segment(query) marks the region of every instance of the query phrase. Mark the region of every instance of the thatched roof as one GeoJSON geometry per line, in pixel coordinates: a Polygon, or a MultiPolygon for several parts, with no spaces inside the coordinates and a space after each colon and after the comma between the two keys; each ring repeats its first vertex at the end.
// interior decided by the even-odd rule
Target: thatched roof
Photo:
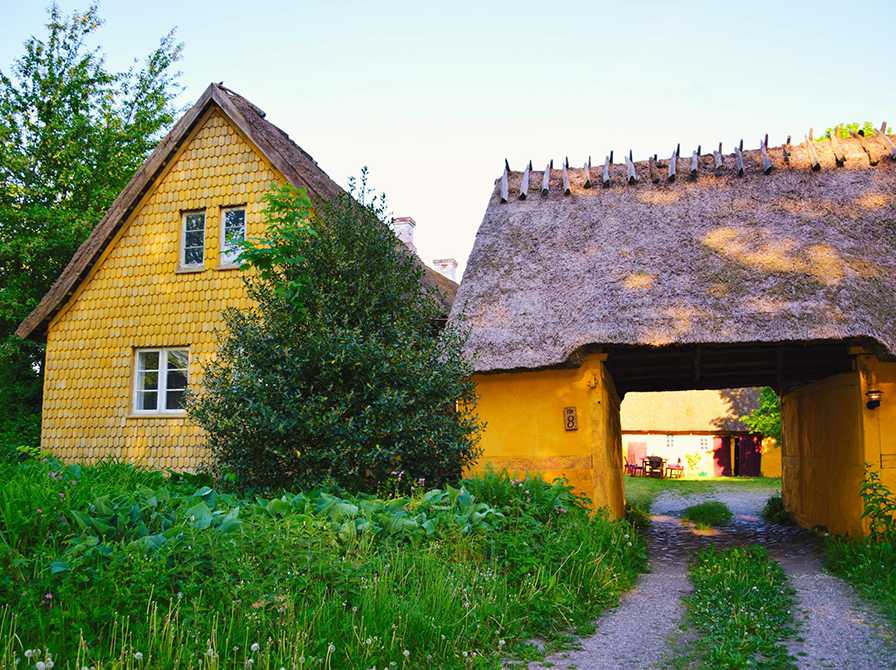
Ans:
{"type": "MultiPolygon", "coordinates": [[[[210,107],[216,106],[248,137],[279,172],[296,188],[305,189],[313,199],[330,200],[345,192],[317,164],[310,155],[289,138],[287,134],[266,119],[264,112],[245,98],[219,84],[211,83],[194,105],[185,113],[156,147],[79,249],[61,275],[35,309],[19,326],[17,333],[20,337],[44,341],[49,323],[74,293],[146,193],[152,187],[210,107]]],[[[440,290],[446,313],[450,310],[458,285],[418,261],[419,265],[424,269],[423,284],[440,290]]]]}
{"type": "Polygon", "coordinates": [[[482,372],[541,368],[567,364],[583,351],[602,345],[649,347],[751,343],[860,342],[873,344],[883,358],[896,358],[896,171],[891,140],[878,137],[840,139],[835,147],[830,140],[767,149],[768,163],[764,165],[761,150],[743,151],[743,176],[738,176],[737,155],[697,157],[695,174],[691,174],[692,156],[676,159],[677,179],[669,181],[669,160],[634,162],[635,183],[629,183],[630,166],[615,164],[609,167],[610,184],[603,188],[604,166],[591,168],[591,188],[585,188],[586,169],[550,170],[548,193],[542,194],[543,172],[528,171],[528,197],[520,198],[524,172],[508,172],[497,181],[475,242],[451,318],[465,311],[471,331],[467,349],[477,357],[476,368],[482,372]],[[817,153],[816,169],[809,147],[817,153]]]}
{"type": "Polygon", "coordinates": [[[751,388],[714,390],[696,390],[672,392],[647,392],[627,394],[621,405],[621,426],[623,432],[676,433],[717,432],[750,432],[750,427],[740,421],[741,417],[749,414],[758,408],[759,389],[751,388]]]}

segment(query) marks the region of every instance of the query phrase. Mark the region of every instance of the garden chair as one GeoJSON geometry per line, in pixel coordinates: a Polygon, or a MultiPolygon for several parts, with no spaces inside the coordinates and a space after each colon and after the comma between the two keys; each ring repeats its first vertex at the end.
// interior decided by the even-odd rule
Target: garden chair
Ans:
{"type": "Polygon", "coordinates": [[[666,465],[666,478],[682,478],[683,474],[684,468],[681,463],[681,459],[679,458],[677,463],[673,465],[666,465]]]}
{"type": "Polygon", "coordinates": [[[625,466],[625,472],[630,476],[635,476],[643,474],[643,466],[630,462],[626,459],[625,466]]]}
{"type": "Polygon", "coordinates": [[[665,478],[665,460],[658,456],[649,456],[644,459],[644,475],[653,478],[665,478]]]}

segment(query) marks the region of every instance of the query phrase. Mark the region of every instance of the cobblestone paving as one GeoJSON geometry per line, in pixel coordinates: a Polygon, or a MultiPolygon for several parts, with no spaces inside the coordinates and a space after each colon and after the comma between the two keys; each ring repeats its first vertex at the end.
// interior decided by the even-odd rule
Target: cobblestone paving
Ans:
{"type": "Polygon", "coordinates": [[[635,588],[621,598],[620,606],[600,618],[595,635],[580,640],[582,649],[553,655],[541,663],[530,664],[530,670],[552,667],[570,670],[642,670],[666,667],[676,647],[686,646],[689,634],[680,628],[684,608],[680,598],[692,589],[687,574],[689,561],[695,550],[715,544],[718,548],[762,543],[783,567],[797,592],[801,642],[794,641],[790,647],[802,670],[835,669],[875,670],[896,667],[896,652],[886,630],[873,613],[860,603],[848,585],[821,570],[820,543],[814,534],[799,528],[768,524],[758,515],[768,495],[764,492],[729,491],[721,487],[715,493],[685,496],[672,492],[664,492],[657,497],[652,508],[653,522],[646,534],[652,572],[643,576],[635,588]],[[677,518],[685,507],[709,500],[722,500],[735,516],[722,530],[696,531],[682,525],[677,518]]]}

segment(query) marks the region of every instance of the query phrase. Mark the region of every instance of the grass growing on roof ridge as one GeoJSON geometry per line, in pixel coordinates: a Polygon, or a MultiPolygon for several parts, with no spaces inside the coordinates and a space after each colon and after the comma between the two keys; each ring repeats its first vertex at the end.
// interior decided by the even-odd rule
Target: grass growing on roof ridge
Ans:
{"type": "Polygon", "coordinates": [[[591,620],[634,583],[647,558],[643,543],[626,524],[590,513],[564,484],[491,472],[442,491],[426,491],[410,497],[336,496],[320,491],[247,500],[118,463],[80,466],[33,462],[0,467],[0,603],[0,667],[30,668],[50,650],[56,668],[194,668],[201,657],[206,668],[308,668],[389,667],[490,668],[538,634],[550,639],[591,620]]]}
{"type": "Polygon", "coordinates": [[[686,619],[696,634],[689,651],[675,660],[676,667],[704,667],[719,670],[749,667],[766,670],[796,669],[795,661],[782,643],[796,634],[793,613],[796,603],[793,589],[789,585],[783,570],[769,555],[764,547],[752,545],[721,550],[711,547],[696,554],[689,575],[695,589],[693,594],[685,599],[687,608],[686,619]]]}

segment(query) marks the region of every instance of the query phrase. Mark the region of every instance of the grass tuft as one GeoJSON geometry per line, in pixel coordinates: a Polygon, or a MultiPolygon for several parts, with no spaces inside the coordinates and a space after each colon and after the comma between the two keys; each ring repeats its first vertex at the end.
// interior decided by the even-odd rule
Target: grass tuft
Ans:
{"type": "Polygon", "coordinates": [[[684,511],[682,518],[683,521],[689,521],[695,524],[696,528],[705,530],[712,527],[724,525],[731,519],[732,513],[724,503],[719,501],[710,501],[687,507],[684,511]]]}

